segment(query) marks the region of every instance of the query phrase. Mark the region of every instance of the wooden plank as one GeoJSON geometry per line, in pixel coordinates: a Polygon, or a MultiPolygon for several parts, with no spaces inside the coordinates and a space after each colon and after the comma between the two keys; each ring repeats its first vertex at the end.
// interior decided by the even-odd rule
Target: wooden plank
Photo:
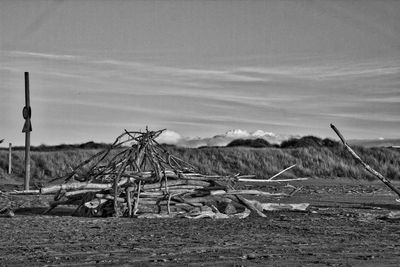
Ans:
{"type": "Polygon", "coordinates": [[[241,178],[237,180],[241,182],[257,182],[266,183],[283,182],[300,181],[304,180],[308,180],[310,178],[303,178],[285,179],[274,180],[266,179],[243,179],[241,178]]]}

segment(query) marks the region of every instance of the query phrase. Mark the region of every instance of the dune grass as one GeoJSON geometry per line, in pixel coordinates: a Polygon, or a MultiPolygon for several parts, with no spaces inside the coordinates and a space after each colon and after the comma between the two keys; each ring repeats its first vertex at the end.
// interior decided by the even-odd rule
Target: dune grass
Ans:
{"type": "MultiPolygon", "coordinates": [[[[241,146],[192,148],[183,148],[172,146],[166,146],[166,150],[197,167],[201,173],[225,175],[238,173],[245,174],[253,174],[260,178],[266,178],[295,163],[296,167],[283,174],[283,177],[315,177],[326,178],[347,177],[357,179],[375,179],[359,165],[358,165],[344,148],[335,142],[309,143],[308,141],[301,145],[297,143],[286,143],[281,147],[267,147],[257,148],[241,146]]],[[[32,181],[43,183],[53,178],[64,175],[81,162],[100,150],[98,149],[66,148],[55,151],[47,148],[43,151],[33,151],[31,155],[31,165],[32,181]]],[[[365,162],[391,180],[400,180],[400,150],[385,148],[375,148],[353,147],[365,162]]],[[[24,153],[21,149],[13,152],[13,177],[24,177],[24,153]]],[[[8,152],[0,149],[0,179],[7,176],[8,164],[8,152]]]]}
{"type": "MultiPolygon", "coordinates": [[[[249,174],[253,174],[261,178],[269,177],[283,169],[296,163],[296,167],[283,175],[287,177],[319,177],[324,178],[347,177],[358,179],[374,179],[371,175],[364,170],[362,166],[358,165],[351,156],[343,148],[337,147],[309,147],[289,148],[285,149],[279,148],[252,148],[238,147],[232,148],[221,148],[185,149],[178,148],[174,148],[174,153],[183,159],[190,162],[202,171],[206,173],[231,174],[234,173],[249,174]]],[[[400,151],[386,148],[368,148],[356,147],[355,150],[365,161],[388,178],[396,180],[400,180],[400,151]]]]}

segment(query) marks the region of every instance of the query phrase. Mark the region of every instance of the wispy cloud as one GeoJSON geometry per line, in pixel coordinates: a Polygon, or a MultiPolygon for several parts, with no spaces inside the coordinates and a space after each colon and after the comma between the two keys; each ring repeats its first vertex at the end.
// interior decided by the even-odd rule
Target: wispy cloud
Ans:
{"type": "Polygon", "coordinates": [[[265,81],[262,79],[241,74],[236,72],[235,69],[224,68],[214,69],[205,69],[183,68],[174,67],[150,64],[150,63],[131,62],[127,61],[111,60],[96,60],[91,62],[101,65],[110,65],[116,68],[154,75],[155,76],[159,76],[168,77],[171,79],[177,79],[200,80],[204,79],[224,81],[242,81],[246,82],[257,81],[265,81]]]}
{"type": "MultiPolygon", "coordinates": [[[[356,79],[366,77],[376,77],[388,75],[396,75],[400,74],[400,59],[395,59],[383,61],[356,62],[334,61],[319,65],[311,64],[307,64],[268,66],[245,66],[210,68],[187,68],[172,66],[157,65],[153,63],[111,59],[103,58],[93,58],[85,56],[53,54],[23,51],[12,51],[7,55],[19,57],[23,60],[33,59],[40,60],[62,60],[69,61],[66,66],[59,66],[64,73],[59,72],[52,70],[48,65],[41,66],[49,75],[70,76],[86,76],[88,80],[92,77],[117,78],[142,82],[151,82],[157,80],[175,84],[179,83],[183,86],[199,86],[207,87],[215,81],[214,87],[220,82],[237,82],[248,83],[285,81],[289,79],[318,81],[348,79],[356,79]],[[85,68],[79,71],[69,68],[69,65],[85,68]]],[[[17,69],[11,65],[16,60],[10,60],[11,66],[5,65],[1,68],[15,71],[17,69]]]]}
{"type": "MultiPolygon", "coordinates": [[[[119,60],[111,58],[15,51],[0,54],[1,63],[0,72],[1,77],[6,77],[0,86],[8,102],[22,95],[12,88],[23,86],[21,72],[32,69],[32,102],[35,106],[35,127],[51,130],[52,125],[68,126],[76,133],[78,128],[84,132],[93,131],[93,128],[107,127],[114,130],[124,125],[139,127],[147,125],[175,130],[187,135],[210,135],[238,127],[250,130],[259,129],[294,134],[300,133],[325,132],[326,124],[333,120],[358,122],[360,126],[359,132],[373,133],[366,125],[367,121],[381,125],[385,123],[392,124],[398,122],[400,111],[397,106],[400,102],[398,91],[400,68],[400,59],[358,62],[346,61],[333,61],[319,65],[314,62],[279,65],[241,65],[185,67],[181,65],[167,65],[129,60],[119,60]]],[[[13,114],[15,120],[20,119],[20,112],[8,111],[5,105],[0,108],[2,114],[13,114]]],[[[395,133],[395,127],[388,125],[388,132],[395,133]]]]}
{"type": "Polygon", "coordinates": [[[324,65],[318,66],[289,66],[267,67],[242,67],[237,69],[237,73],[246,73],[247,75],[258,76],[275,76],[275,80],[277,77],[288,78],[319,80],[348,79],[379,76],[384,75],[400,74],[400,60],[396,61],[388,62],[371,62],[362,64],[340,63],[333,64],[329,66],[324,65]]]}
{"type": "Polygon", "coordinates": [[[46,59],[50,59],[57,60],[57,59],[62,60],[70,60],[79,58],[78,56],[74,55],[53,54],[45,53],[32,52],[24,51],[11,51],[10,54],[11,56],[22,57],[30,57],[46,59]]]}

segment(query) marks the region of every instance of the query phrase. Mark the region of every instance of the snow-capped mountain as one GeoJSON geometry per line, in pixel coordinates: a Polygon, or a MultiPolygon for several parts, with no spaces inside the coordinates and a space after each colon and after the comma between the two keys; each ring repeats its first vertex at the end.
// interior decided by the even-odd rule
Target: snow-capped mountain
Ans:
{"type": "Polygon", "coordinates": [[[248,131],[239,129],[233,129],[235,130],[231,130],[225,133],[224,136],[229,137],[236,138],[240,138],[247,137],[251,135],[248,131]]]}
{"type": "Polygon", "coordinates": [[[251,132],[251,136],[259,138],[268,137],[276,137],[276,134],[271,132],[265,132],[261,130],[258,130],[256,131],[252,133],[251,132]]]}

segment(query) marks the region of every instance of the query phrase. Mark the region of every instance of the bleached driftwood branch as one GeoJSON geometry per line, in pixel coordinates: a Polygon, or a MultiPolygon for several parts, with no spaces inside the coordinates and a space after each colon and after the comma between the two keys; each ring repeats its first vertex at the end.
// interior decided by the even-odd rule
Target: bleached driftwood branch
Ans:
{"type": "Polygon", "coordinates": [[[341,140],[346,149],[347,149],[356,160],[358,162],[363,165],[364,168],[369,172],[379,179],[400,197],[400,191],[395,187],[391,184],[391,182],[378,172],[372,168],[361,159],[355,152],[347,143],[343,136],[336,127],[332,124],[330,124],[331,127],[335,132],[341,140]]]}
{"type": "Polygon", "coordinates": [[[302,178],[284,179],[275,180],[265,179],[251,179],[239,178],[238,181],[245,182],[257,182],[268,183],[285,182],[298,181],[307,180],[310,178],[302,178]]]}
{"type": "Polygon", "coordinates": [[[291,166],[287,168],[286,168],[283,170],[279,172],[273,176],[268,179],[271,180],[276,177],[290,169],[296,166],[296,164],[295,164],[291,166]]]}

